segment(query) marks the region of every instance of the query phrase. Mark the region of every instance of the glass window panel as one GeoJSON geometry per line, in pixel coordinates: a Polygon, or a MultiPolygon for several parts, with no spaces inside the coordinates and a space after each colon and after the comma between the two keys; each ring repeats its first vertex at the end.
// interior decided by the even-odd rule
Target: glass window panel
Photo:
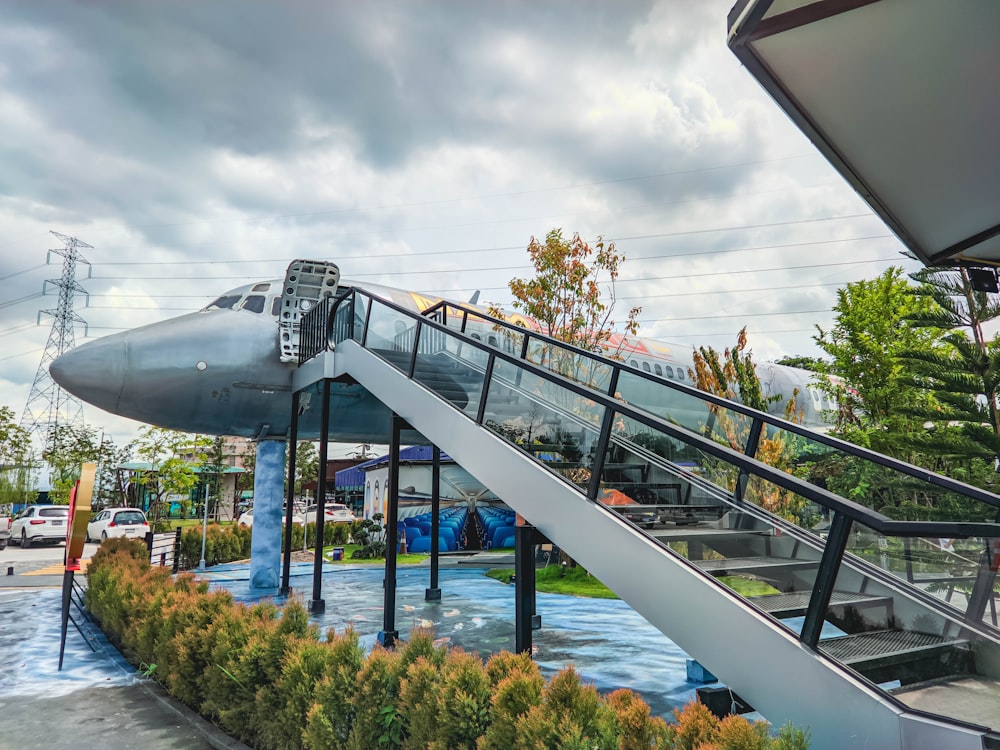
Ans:
{"type": "Polygon", "coordinates": [[[792,462],[796,468],[796,474],[807,481],[881,513],[896,520],[994,522],[999,511],[996,506],[937,486],[917,476],[912,476],[864,457],[854,455],[841,448],[829,445],[807,435],[801,435],[774,425],[768,425],[755,458],[774,465],[777,459],[792,462]]]}

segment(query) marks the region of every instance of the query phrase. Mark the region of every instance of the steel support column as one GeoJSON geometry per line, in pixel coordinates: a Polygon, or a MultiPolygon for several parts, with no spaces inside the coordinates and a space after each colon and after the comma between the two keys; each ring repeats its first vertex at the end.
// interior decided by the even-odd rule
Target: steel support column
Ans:
{"type": "Polygon", "coordinates": [[[392,647],[398,639],[398,631],[395,627],[396,583],[398,539],[398,507],[400,435],[404,422],[400,416],[393,413],[391,419],[391,436],[389,450],[388,491],[388,504],[386,512],[385,527],[386,556],[384,581],[383,629],[377,635],[378,642],[385,647],[392,647]]]}
{"type": "Polygon", "coordinates": [[[329,436],[330,386],[330,379],[324,378],[322,382],[321,415],[318,477],[316,494],[317,506],[316,545],[314,558],[312,598],[309,602],[309,611],[317,614],[325,612],[325,601],[322,596],[323,536],[323,526],[322,522],[325,512],[325,501],[329,436]]]}
{"type": "Polygon", "coordinates": [[[431,526],[432,538],[430,566],[430,577],[429,586],[425,591],[425,601],[441,601],[441,590],[439,586],[439,543],[440,484],[441,450],[436,444],[432,448],[432,492],[431,496],[432,512],[431,526]]]}
{"type": "Polygon", "coordinates": [[[525,524],[515,526],[515,653],[530,653],[532,649],[532,632],[536,620],[535,611],[535,592],[536,588],[534,559],[535,527],[525,524]]]}

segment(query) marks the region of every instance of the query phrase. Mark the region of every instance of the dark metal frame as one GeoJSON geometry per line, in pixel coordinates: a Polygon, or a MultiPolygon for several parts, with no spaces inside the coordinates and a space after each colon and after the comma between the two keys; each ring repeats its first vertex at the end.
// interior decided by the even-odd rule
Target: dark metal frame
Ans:
{"type": "MultiPolygon", "coordinates": [[[[833,512],[834,521],[819,567],[800,640],[814,650],[834,585],[842,565],[852,522],[858,522],[885,536],[912,537],[1000,537],[1000,527],[997,523],[897,521],[755,459],[756,443],[768,424],[926,482],[1000,508],[999,496],[806,429],[793,423],[708,394],[686,385],[662,380],[628,368],[629,373],[655,382],[658,386],[671,388],[748,417],[751,426],[745,454],[615,399],[619,373],[627,367],[620,363],[543,336],[450,303],[441,303],[419,314],[362,290],[350,289],[332,304],[328,318],[331,322],[341,305],[351,303],[351,320],[358,295],[368,298],[362,342],[363,348],[373,304],[379,304],[415,321],[422,333],[428,329],[461,339],[463,344],[478,348],[487,356],[477,416],[459,412],[482,426],[494,366],[499,359],[590,400],[605,409],[598,446],[591,477],[601,475],[613,418],[618,414],[667,435],[737,468],[741,474],[738,488],[754,476],[796,494],[833,512]],[[526,354],[528,336],[558,346],[613,369],[607,392],[600,392],[484,342],[467,337],[446,324],[449,309],[459,313],[463,332],[470,315],[523,335],[521,354],[526,354]]],[[[584,493],[591,502],[597,500],[593,478],[584,493]]],[[[413,335],[411,355],[421,346],[421,336],[413,335]]],[[[580,489],[559,473],[553,476],[580,489]]],[[[326,348],[331,349],[339,342],[328,339],[326,348]]],[[[327,332],[332,334],[332,325],[327,324],[327,332]]],[[[386,635],[394,631],[387,624],[386,635]]]]}

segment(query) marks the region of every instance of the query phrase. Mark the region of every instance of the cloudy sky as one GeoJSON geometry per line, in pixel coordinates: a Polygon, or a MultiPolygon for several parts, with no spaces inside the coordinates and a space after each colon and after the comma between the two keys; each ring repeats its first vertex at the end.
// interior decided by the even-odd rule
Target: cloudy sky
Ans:
{"type": "MultiPolygon", "coordinates": [[[[902,263],[900,244],[769,99],[726,47],[726,17],[733,0],[485,2],[390,2],[219,0],[213,2],[9,0],[0,5],[0,403],[22,414],[49,335],[55,295],[45,280],[60,277],[62,258],[46,251],[63,246],[50,229],[87,242],[77,279],[90,298],[76,295],[76,310],[93,338],[197,309],[223,291],[251,280],[280,277],[292,258],[334,259],[345,277],[466,299],[478,288],[486,301],[509,302],[508,280],[531,273],[524,247],[553,228],[613,240],[627,259],[617,291],[621,308],[640,303],[642,334],[680,344],[725,347],[745,324],[757,359],[815,353],[815,325],[829,326],[836,288],[902,263]]],[[[87,420],[125,440],[129,426],[91,407],[87,420]]]]}

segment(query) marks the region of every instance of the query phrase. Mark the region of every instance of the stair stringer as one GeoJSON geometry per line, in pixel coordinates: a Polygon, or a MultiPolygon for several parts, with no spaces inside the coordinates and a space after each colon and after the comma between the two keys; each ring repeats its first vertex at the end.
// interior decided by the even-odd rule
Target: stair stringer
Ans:
{"type": "Polygon", "coordinates": [[[813,750],[908,750],[947,746],[952,750],[982,750],[982,732],[908,712],[889,697],[800,643],[795,637],[739,597],[641,533],[618,516],[583,498],[580,492],[521,451],[457,411],[434,394],[352,340],[321,357],[334,359],[320,366],[328,378],[348,374],[446,453],[671,639],[776,725],[788,722],[810,730],[813,750]]]}

